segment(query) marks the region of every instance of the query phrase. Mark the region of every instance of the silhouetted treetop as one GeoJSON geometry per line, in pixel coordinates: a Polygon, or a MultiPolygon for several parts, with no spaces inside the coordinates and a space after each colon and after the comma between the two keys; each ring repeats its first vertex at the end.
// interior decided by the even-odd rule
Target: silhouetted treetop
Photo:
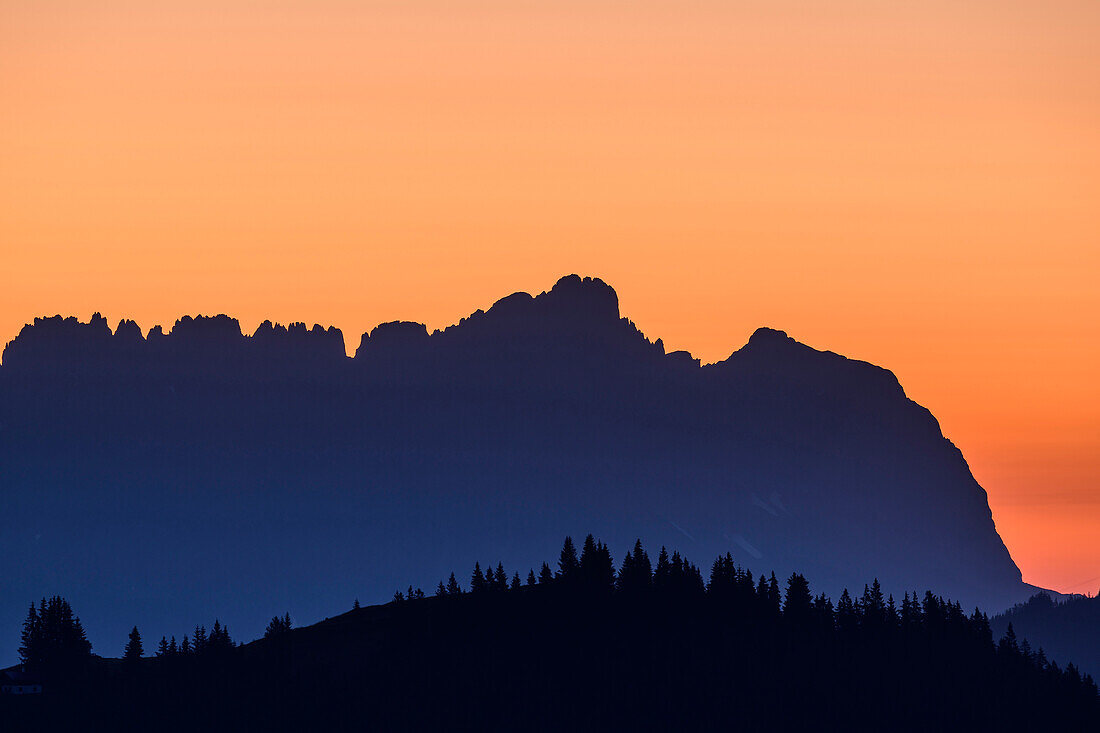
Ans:
{"type": "MultiPolygon", "coordinates": [[[[775,573],[753,575],[727,554],[714,559],[707,584],[696,565],[676,551],[661,550],[652,583],[644,547],[635,542],[616,577],[607,545],[589,535],[578,559],[567,541],[562,554],[566,572],[536,583],[533,569],[525,586],[514,572],[509,583],[501,562],[491,574],[474,565],[482,590],[470,595],[447,589],[458,584],[453,573],[432,599],[411,585],[399,604],[359,609],[286,635],[290,615],[272,618],[272,634],[239,650],[220,621],[194,631],[200,653],[182,657],[162,637],[155,660],[106,674],[98,670],[58,693],[44,720],[82,711],[94,700],[100,722],[140,710],[142,723],[171,709],[170,723],[196,730],[196,716],[215,712],[215,721],[269,728],[339,728],[338,722],[365,718],[385,729],[509,728],[590,729],[690,729],[803,730],[823,727],[852,731],[960,729],[987,730],[1087,729],[1097,719],[1099,699],[1094,680],[1070,662],[1061,667],[1018,637],[1012,625],[995,644],[986,617],[979,609],[967,616],[958,603],[927,591],[919,604],[916,594],[903,593],[900,608],[872,581],[855,601],[845,589],[835,609],[826,594],[813,595],[806,576],[792,572],[781,591],[775,573]],[[173,705],[180,698],[202,700],[201,706],[173,705]]],[[[135,627],[126,657],[140,656],[140,638],[135,627]]],[[[33,629],[40,613],[34,607],[28,621],[33,629]]]]}

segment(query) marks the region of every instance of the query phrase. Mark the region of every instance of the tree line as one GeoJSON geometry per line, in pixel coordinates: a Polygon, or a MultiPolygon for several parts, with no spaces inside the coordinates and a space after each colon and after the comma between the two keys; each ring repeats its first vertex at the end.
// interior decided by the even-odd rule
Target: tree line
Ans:
{"type": "MultiPolygon", "coordinates": [[[[876,578],[855,597],[846,588],[835,603],[823,593],[813,595],[806,577],[794,572],[782,584],[774,573],[757,575],[736,563],[729,553],[714,559],[707,579],[694,563],[662,546],[654,563],[639,539],[617,567],[607,546],[589,533],[578,552],[571,537],[565,537],[555,570],[543,562],[537,573],[532,567],[523,581],[517,571],[509,575],[502,563],[475,563],[467,591],[453,573],[435,589],[436,598],[453,599],[461,596],[484,597],[536,587],[557,597],[614,598],[628,602],[651,602],[674,605],[704,604],[744,626],[760,628],[762,634],[784,633],[793,637],[833,637],[841,644],[866,645],[901,639],[917,643],[927,638],[979,652],[988,650],[1010,666],[1026,668],[1095,696],[1098,692],[1094,680],[1071,663],[1061,667],[1040,649],[1017,637],[1011,623],[999,640],[994,640],[988,615],[976,608],[968,615],[959,604],[928,591],[905,593],[900,601],[884,593],[876,578]]],[[[56,596],[31,605],[23,627],[19,656],[25,672],[47,678],[60,678],[91,657],[91,648],[81,623],[66,600],[56,596]]],[[[226,627],[217,619],[209,631],[201,624],[178,642],[175,637],[161,637],[155,654],[157,658],[216,657],[237,647],[226,627]]],[[[133,662],[143,656],[143,645],[137,626],[132,628],[122,659],[133,662]]],[[[271,618],[264,635],[269,640],[292,629],[289,613],[271,618]]],[[[393,604],[422,600],[427,596],[421,589],[412,587],[394,594],[393,604]]]]}
{"type": "MultiPolygon", "coordinates": [[[[1061,667],[1040,648],[1033,648],[1026,639],[1018,639],[1011,623],[1000,640],[994,640],[989,616],[976,607],[969,615],[960,604],[930,592],[905,592],[899,603],[892,594],[884,595],[877,577],[855,597],[845,588],[835,603],[823,593],[813,596],[808,580],[801,573],[792,573],[782,585],[774,573],[756,575],[735,562],[730,552],[713,560],[707,580],[697,566],[679,554],[662,547],[654,564],[638,539],[617,570],[608,547],[590,534],[585,538],[579,556],[572,538],[566,536],[554,571],[544,562],[537,574],[531,569],[522,583],[517,572],[510,579],[504,565],[475,562],[467,592],[452,572],[446,582],[440,580],[434,596],[447,599],[468,594],[481,596],[535,586],[552,587],[559,593],[614,596],[638,600],[645,598],[668,603],[706,602],[745,623],[754,624],[769,632],[779,625],[795,635],[834,634],[843,643],[876,643],[884,637],[917,639],[934,637],[977,650],[989,649],[1009,665],[1026,667],[1097,696],[1095,680],[1071,662],[1061,667]]],[[[395,592],[393,603],[424,598],[423,590],[410,588],[406,593],[395,592]]]]}
{"type": "MultiPolygon", "coordinates": [[[[59,595],[40,601],[37,607],[32,602],[23,625],[18,653],[21,666],[26,674],[46,680],[59,680],[82,670],[92,658],[92,648],[81,622],[74,612],[69,602],[59,595]]],[[[209,633],[204,625],[197,625],[191,637],[185,634],[178,644],[174,635],[170,638],[161,637],[156,653],[157,658],[215,655],[229,651],[238,645],[231,638],[228,627],[223,625],[216,619],[209,633]]],[[[130,632],[121,657],[125,662],[134,662],[144,656],[144,646],[139,629],[135,625],[130,632]]],[[[285,623],[289,629],[290,619],[287,613],[285,623]]],[[[281,625],[284,619],[276,619],[281,625]]]]}

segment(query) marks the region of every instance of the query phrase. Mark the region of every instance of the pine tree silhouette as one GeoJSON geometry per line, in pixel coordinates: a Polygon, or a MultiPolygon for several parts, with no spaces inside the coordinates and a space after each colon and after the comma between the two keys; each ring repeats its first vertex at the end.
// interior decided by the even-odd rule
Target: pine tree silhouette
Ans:
{"type": "Polygon", "coordinates": [[[622,592],[635,595],[645,593],[651,588],[653,580],[652,576],[653,572],[649,558],[644,549],[639,538],[635,543],[633,549],[624,557],[621,569],[616,580],[617,588],[622,592]]]}
{"type": "Polygon", "coordinates": [[[766,599],[769,616],[776,617],[780,616],[782,603],[780,587],[775,573],[771,572],[767,585],[766,599]]]}
{"type": "Polygon", "coordinates": [[[448,595],[455,596],[462,594],[462,589],[457,580],[454,573],[452,571],[447,583],[447,591],[448,595]]]}
{"type": "Polygon", "coordinates": [[[814,628],[820,633],[832,633],[835,629],[835,615],[833,605],[830,599],[822,592],[814,599],[813,608],[814,628]]]}
{"type": "Polygon", "coordinates": [[[488,589],[486,578],[482,571],[479,563],[475,562],[474,569],[471,578],[471,593],[481,593],[488,589]]]}
{"type": "Polygon", "coordinates": [[[793,573],[788,580],[783,607],[783,617],[793,624],[807,625],[813,611],[813,602],[808,583],[805,577],[797,573],[793,573]]]}
{"type": "Polygon", "coordinates": [[[579,571],[578,580],[588,587],[594,587],[597,583],[596,558],[597,548],[594,536],[590,533],[585,537],[579,559],[578,564],[579,571]]]}
{"type": "MultiPolygon", "coordinates": [[[[218,654],[222,654],[232,649],[234,645],[229,634],[228,628],[221,625],[219,620],[216,619],[212,628],[206,644],[206,648],[209,653],[218,654]]],[[[286,630],[289,630],[289,613],[279,622],[286,625],[286,630]]]]}
{"type": "Polygon", "coordinates": [[[208,640],[205,626],[196,626],[193,633],[192,646],[194,653],[201,654],[206,651],[208,640]]]}
{"type": "MultiPolygon", "coordinates": [[[[283,617],[275,616],[270,620],[265,630],[264,638],[269,638],[277,636],[290,631],[292,627],[292,623],[288,611],[283,617]]],[[[211,636],[213,639],[213,631],[211,636]]]]}
{"type": "Polygon", "coordinates": [[[574,544],[571,537],[567,536],[564,541],[563,545],[559,558],[559,570],[556,577],[567,583],[571,583],[577,580],[579,572],[579,562],[574,544]]]}
{"type": "Polygon", "coordinates": [[[1020,650],[1017,638],[1011,621],[1007,627],[1005,634],[998,643],[998,649],[1002,654],[1013,655],[1018,654],[1020,650]]]}
{"type": "Polygon", "coordinates": [[[900,618],[900,624],[902,629],[907,631],[915,629],[922,623],[922,611],[915,592],[911,596],[907,591],[903,597],[900,618]]]}
{"type": "Polygon", "coordinates": [[[87,661],[91,655],[91,646],[86,637],[83,627],[67,601],[58,595],[48,599],[42,599],[37,610],[32,603],[23,626],[18,654],[23,668],[33,674],[51,678],[64,676],[87,661]]]}
{"type": "Polygon", "coordinates": [[[143,654],[143,647],[142,642],[138,628],[134,626],[129,635],[127,643],[124,650],[123,659],[129,662],[133,662],[141,658],[143,654]]]}
{"type": "Polygon", "coordinates": [[[660,593],[666,593],[671,590],[671,584],[672,568],[667,549],[662,545],[653,574],[653,589],[660,593]]]}
{"type": "Polygon", "coordinates": [[[855,606],[847,589],[845,587],[837,604],[836,613],[836,621],[837,627],[840,631],[849,633],[854,631],[859,626],[859,621],[855,606]]]}

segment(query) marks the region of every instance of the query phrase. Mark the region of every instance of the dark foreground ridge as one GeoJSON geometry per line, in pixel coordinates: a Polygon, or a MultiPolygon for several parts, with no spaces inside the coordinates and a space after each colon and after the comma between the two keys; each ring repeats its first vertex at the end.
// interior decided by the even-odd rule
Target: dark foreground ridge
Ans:
{"type": "MultiPolygon", "coordinates": [[[[994,613],[1032,595],[994,527],[986,495],[928,410],[908,399],[893,373],[801,344],[780,331],[762,328],[728,358],[711,366],[650,340],[620,314],[616,292],[600,280],[568,275],[543,294],[513,294],[445,329],[430,334],[421,323],[383,323],[361,339],[354,358],[346,357],[343,334],[332,328],[263,324],[250,337],[228,316],[181,318],[168,332],[123,321],[113,332],[104,319],[38,318],[5,348],[0,375],[0,557],[0,628],[20,622],[26,599],[69,593],[92,623],[92,643],[123,638],[130,626],[110,625],[120,614],[143,625],[174,631],[218,608],[246,637],[258,634],[267,620],[255,608],[288,608],[296,618],[316,619],[343,600],[332,590],[353,583],[363,600],[382,601],[396,584],[444,572],[446,559],[472,560],[493,551],[512,564],[530,566],[557,537],[591,527],[621,553],[638,535],[706,557],[730,552],[745,566],[811,574],[831,595],[877,575],[890,593],[925,587],[994,613]]],[[[0,665],[14,659],[14,649],[0,643],[0,665]]]]}
{"type": "Polygon", "coordinates": [[[430,598],[411,588],[386,605],[357,609],[306,628],[292,629],[289,618],[273,618],[266,638],[240,647],[204,637],[197,652],[161,642],[158,659],[139,659],[140,636],[132,630],[126,659],[72,661],[41,695],[0,699],[0,716],[31,731],[97,727],[106,730],[720,730],[983,731],[1088,730],[1100,720],[1100,702],[1094,682],[1070,664],[1063,669],[1018,640],[1011,629],[995,644],[986,615],[929,593],[884,598],[876,580],[855,600],[845,590],[835,607],[824,595],[813,596],[805,577],[793,573],[782,586],[775,576],[755,578],[726,555],[713,562],[708,583],[693,564],[663,549],[653,565],[639,541],[616,572],[607,547],[589,536],[579,555],[567,538],[555,573],[548,567],[510,578],[501,563],[487,573],[477,564],[467,593],[453,575],[430,598]]]}

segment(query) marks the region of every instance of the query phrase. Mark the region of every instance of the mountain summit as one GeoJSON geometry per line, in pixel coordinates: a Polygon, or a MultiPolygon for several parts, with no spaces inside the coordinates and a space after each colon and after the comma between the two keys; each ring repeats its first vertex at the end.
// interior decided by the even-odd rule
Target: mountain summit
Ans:
{"type": "Polygon", "coordinates": [[[9,562],[0,582],[0,628],[17,628],[28,600],[65,592],[117,643],[137,620],[152,633],[181,635],[195,619],[218,615],[247,637],[257,635],[272,613],[290,610],[297,619],[322,618],[357,597],[382,601],[420,572],[426,589],[452,568],[492,559],[526,569],[569,533],[593,530],[605,538],[619,558],[639,536],[703,559],[728,552],[755,571],[806,572],[831,597],[877,576],[890,593],[926,588],[994,612],[1031,595],[995,528],[985,494],[930,412],[908,399],[892,372],[799,343],[781,331],[761,328],[726,360],[709,365],[650,340],[620,313],[615,290],[598,279],[569,275],[538,296],[517,292],[439,332],[409,321],[382,324],[363,336],[352,359],[338,329],[264,323],[250,336],[229,316],[182,318],[166,333],[125,321],[113,332],[102,317],[37,319],[5,348],[0,377],[0,482],[7,503],[0,517],[0,549],[9,562]]]}

